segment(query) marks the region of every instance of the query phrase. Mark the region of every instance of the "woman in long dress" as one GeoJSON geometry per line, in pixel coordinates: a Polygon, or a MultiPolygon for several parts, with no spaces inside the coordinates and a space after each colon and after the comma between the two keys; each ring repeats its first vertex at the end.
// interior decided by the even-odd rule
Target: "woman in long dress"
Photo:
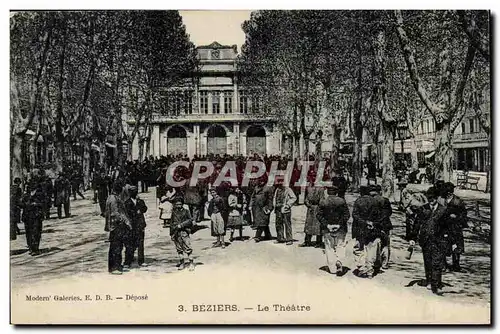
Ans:
{"type": "Polygon", "coordinates": [[[237,228],[239,232],[239,236],[240,240],[243,240],[243,212],[245,203],[244,196],[240,188],[231,188],[230,193],[228,197],[228,205],[230,210],[229,212],[227,228],[231,229],[230,230],[230,242],[234,241],[234,233],[237,228]]]}
{"type": "Polygon", "coordinates": [[[224,221],[222,215],[224,208],[224,200],[219,195],[215,189],[211,189],[210,193],[212,197],[209,203],[208,209],[208,213],[210,217],[211,221],[211,235],[216,237],[217,239],[213,247],[220,247],[225,248],[225,240],[224,242],[225,230],[224,221]]]}

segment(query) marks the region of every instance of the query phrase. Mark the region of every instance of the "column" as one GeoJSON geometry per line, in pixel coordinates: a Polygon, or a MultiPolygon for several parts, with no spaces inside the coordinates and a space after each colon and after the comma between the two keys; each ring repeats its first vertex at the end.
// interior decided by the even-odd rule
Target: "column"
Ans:
{"type": "Polygon", "coordinates": [[[212,114],[213,113],[212,106],[213,93],[212,91],[208,91],[208,114],[212,114]]]}
{"type": "Polygon", "coordinates": [[[235,123],[234,126],[234,154],[239,155],[240,153],[240,125],[239,123],[235,123]]]}
{"type": "Polygon", "coordinates": [[[151,144],[152,152],[153,156],[159,156],[160,154],[160,128],[159,124],[155,124],[153,127],[153,132],[151,138],[151,144]]]}
{"type": "Polygon", "coordinates": [[[233,98],[232,103],[233,109],[233,113],[237,113],[241,112],[239,110],[238,98],[239,100],[238,91],[237,78],[236,75],[233,79],[233,98]]]}
{"type": "Polygon", "coordinates": [[[239,141],[240,139],[240,154],[244,155],[245,156],[248,154],[247,149],[246,143],[247,145],[246,128],[244,132],[240,133],[239,141]]]}
{"type": "Polygon", "coordinates": [[[186,152],[189,158],[191,158],[194,156],[196,149],[195,144],[196,146],[196,140],[195,142],[196,135],[193,130],[193,132],[188,132],[187,135],[187,152],[186,152]]]}
{"type": "Polygon", "coordinates": [[[200,114],[200,110],[199,95],[198,83],[196,82],[194,87],[193,96],[193,114],[200,114]]]}
{"type": "Polygon", "coordinates": [[[227,132],[226,137],[226,153],[232,155],[234,152],[234,131],[232,132],[227,132]]]}
{"type": "Polygon", "coordinates": [[[196,155],[200,155],[201,150],[200,149],[200,125],[198,124],[194,124],[193,133],[194,131],[194,137],[195,147],[194,154],[196,155]]]}
{"type": "Polygon", "coordinates": [[[221,91],[219,97],[219,101],[220,107],[219,105],[220,113],[223,114],[225,113],[225,106],[224,101],[225,91],[221,91]]]}
{"type": "Polygon", "coordinates": [[[206,131],[202,133],[201,132],[200,139],[200,149],[201,155],[207,155],[207,133],[206,131]]]}

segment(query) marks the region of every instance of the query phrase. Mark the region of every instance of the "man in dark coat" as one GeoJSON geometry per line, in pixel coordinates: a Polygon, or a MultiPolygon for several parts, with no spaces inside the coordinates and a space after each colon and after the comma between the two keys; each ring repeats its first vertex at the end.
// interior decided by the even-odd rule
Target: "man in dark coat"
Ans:
{"type": "Polygon", "coordinates": [[[10,198],[10,240],[16,240],[19,228],[18,225],[21,220],[21,213],[22,195],[23,197],[21,186],[20,188],[21,182],[20,178],[16,177],[13,182],[11,187],[10,198]]]}
{"type": "Polygon", "coordinates": [[[202,198],[200,192],[200,188],[198,184],[191,186],[190,183],[191,179],[187,179],[185,184],[184,191],[184,204],[188,205],[191,215],[195,221],[200,221],[199,217],[200,215],[200,203],[202,202],[202,198]]]}
{"type": "Polygon", "coordinates": [[[462,271],[460,264],[460,255],[464,253],[465,247],[463,232],[464,228],[468,227],[467,219],[467,210],[464,201],[459,197],[454,194],[454,183],[448,182],[443,185],[446,192],[445,204],[446,210],[445,218],[448,226],[450,226],[451,231],[448,245],[447,256],[452,255],[452,265],[451,269],[458,272],[462,271]]]}
{"type": "Polygon", "coordinates": [[[250,205],[253,219],[254,226],[256,227],[256,233],[254,238],[257,243],[263,240],[271,240],[272,238],[271,233],[269,228],[270,214],[273,209],[273,190],[271,187],[267,187],[266,184],[267,180],[264,178],[260,178],[252,193],[250,205]],[[264,238],[262,238],[262,233],[264,233],[264,238]]]}
{"type": "Polygon", "coordinates": [[[342,198],[345,198],[345,194],[347,189],[348,183],[343,173],[342,169],[338,168],[335,170],[335,174],[332,178],[332,185],[336,187],[337,189],[337,195],[342,198]]]}
{"type": "Polygon", "coordinates": [[[82,194],[80,190],[80,186],[83,185],[83,176],[81,172],[80,172],[78,168],[74,168],[73,171],[70,176],[71,187],[74,200],[76,200],[76,194],[77,194],[83,199],[85,199],[84,195],[82,194]]]}
{"type": "Polygon", "coordinates": [[[372,277],[374,268],[370,265],[372,261],[367,260],[366,250],[365,248],[371,241],[373,246],[378,246],[372,242],[375,240],[372,234],[370,231],[373,226],[373,222],[374,212],[376,205],[375,199],[369,195],[369,188],[366,186],[360,186],[360,197],[354,202],[352,215],[353,219],[352,228],[352,239],[356,239],[356,242],[354,246],[354,254],[356,259],[359,275],[361,276],[372,277]]]}
{"type": "Polygon", "coordinates": [[[341,276],[343,271],[343,262],[345,259],[345,239],[347,232],[347,223],[350,217],[349,210],[345,200],[337,195],[338,189],[334,186],[327,188],[327,197],[320,200],[318,205],[317,218],[320,223],[325,245],[325,252],[330,273],[335,273],[339,276],[341,276]]]}
{"type": "Polygon", "coordinates": [[[44,208],[45,200],[41,182],[38,180],[33,178],[28,182],[27,190],[22,199],[22,209],[23,207],[22,219],[25,225],[25,229],[27,245],[29,249],[29,254],[34,256],[40,254],[39,247],[42,230],[42,223],[45,216],[44,208]]]}
{"type": "Polygon", "coordinates": [[[110,181],[103,168],[100,168],[95,174],[95,184],[97,195],[97,199],[99,204],[101,215],[102,216],[104,217],[106,206],[106,202],[108,195],[108,186],[110,181]]]}
{"type": "Polygon", "coordinates": [[[126,244],[124,267],[130,268],[134,258],[136,248],[138,252],[138,257],[137,261],[139,266],[145,265],[144,250],[144,243],[146,222],[143,214],[147,211],[147,207],[145,203],[142,199],[137,197],[138,191],[137,187],[133,186],[129,190],[130,198],[125,203],[125,209],[132,225],[132,229],[126,244]]]}
{"type": "Polygon", "coordinates": [[[113,186],[113,193],[107,197],[105,216],[105,231],[109,232],[109,241],[108,266],[108,271],[112,274],[121,275],[124,270],[122,266],[122,254],[123,248],[129,237],[132,226],[126,213],[125,206],[120,197],[123,185],[119,182],[115,182],[113,186]]]}
{"type": "Polygon", "coordinates": [[[306,194],[304,203],[307,208],[305,225],[304,230],[305,236],[304,243],[300,244],[299,247],[309,247],[313,246],[312,241],[312,236],[315,235],[316,237],[316,243],[319,247],[323,244],[321,228],[320,223],[317,217],[317,212],[320,201],[324,196],[325,189],[321,187],[315,187],[312,183],[306,190],[306,194]]]}
{"type": "Polygon", "coordinates": [[[44,211],[45,219],[50,219],[50,210],[52,205],[53,187],[52,181],[50,178],[43,169],[39,169],[39,178],[43,192],[45,197],[44,206],[44,211]]]}
{"type": "Polygon", "coordinates": [[[430,285],[431,289],[434,294],[442,294],[438,289],[442,289],[442,273],[444,266],[445,258],[450,231],[446,218],[446,208],[437,202],[438,195],[434,187],[430,187],[425,194],[429,202],[418,208],[417,217],[410,242],[410,245],[414,245],[417,237],[422,250],[424,260],[425,278],[425,285],[430,285]]]}
{"type": "Polygon", "coordinates": [[[382,262],[382,269],[388,269],[388,266],[390,258],[390,236],[393,226],[390,218],[392,214],[392,209],[391,204],[388,198],[382,196],[381,193],[382,189],[380,185],[373,185],[370,194],[375,200],[374,221],[375,226],[374,227],[380,231],[382,236],[381,240],[382,244],[381,256],[382,262]]]}
{"type": "Polygon", "coordinates": [[[59,219],[63,218],[62,217],[62,207],[64,206],[65,217],[68,218],[70,215],[70,198],[71,186],[69,182],[64,173],[60,172],[57,179],[55,180],[54,187],[54,204],[57,208],[57,214],[59,219]]]}

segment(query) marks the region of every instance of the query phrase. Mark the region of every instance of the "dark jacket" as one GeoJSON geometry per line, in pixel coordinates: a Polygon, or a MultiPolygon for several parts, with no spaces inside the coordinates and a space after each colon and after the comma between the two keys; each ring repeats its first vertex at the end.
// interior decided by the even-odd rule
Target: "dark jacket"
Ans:
{"type": "Polygon", "coordinates": [[[131,230],[132,226],[126,212],[125,206],[119,196],[115,194],[111,194],[107,199],[106,203],[105,218],[105,230],[110,232],[120,227],[125,227],[131,230]]]}
{"type": "Polygon", "coordinates": [[[363,195],[354,202],[352,215],[353,219],[352,230],[352,238],[360,242],[364,242],[367,236],[368,231],[367,224],[368,221],[373,221],[376,204],[375,199],[368,195],[363,195]]]}
{"type": "Polygon", "coordinates": [[[22,219],[23,222],[30,222],[44,219],[45,213],[44,215],[45,196],[42,189],[40,187],[31,192],[26,192],[23,196],[21,202],[21,207],[23,208],[22,219]]]}
{"type": "Polygon", "coordinates": [[[427,203],[418,209],[413,230],[410,237],[411,240],[418,240],[420,245],[424,245],[430,242],[446,241],[449,236],[450,230],[445,217],[446,211],[445,207],[438,203],[437,207],[434,211],[430,204],[427,203]]]}
{"type": "Polygon", "coordinates": [[[147,211],[147,207],[145,203],[142,199],[138,198],[137,197],[135,205],[131,197],[125,203],[125,207],[126,211],[131,223],[133,230],[143,230],[146,226],[146,222],[143,214],[147,211]]]}
{"type": "Polygon", "coordinates": [[[261,227],[268,226],[269,222],[270,214],[273,209],[273,188],[265,186],[264,187],[256,186],[252,194],[250,203],[253,218],[253,222],[255,227],[261,227]]]}
{"type": "Polygon", "coordinates": [[[170,235],[174,235],[178,232],[183,231],[190,233],[193,225],[193,220],[189,210],[183,207],[181,208],[176,208],[174,207],[172,211],[171,221],[170,228],[170,235]]]}
{"type": "Polygon", "coordinates": [[[320,200],[318,207],[317,218],[320,223],[322,232],[329,232],[327,225],[340,225],[340,230],[347,232],[347,223],[350,217],[350,213],[347,204],[345,200],[335,195],[328,195],[327,197],[320,200]]]}
{"type": "Polygon", "coordinates": [[[63,176],[59,176],[55,181],[54,184],[54,205],[57,206],[64,204],[64,203],[69,201],[71,190],[71,186],[67,178],[63,176]]]}
{"type": "Polygon", "coordinates": [[[390,231],[393,227],[392,223],[390,218],[392,214],[392,207],[389,199],[385,198],[380,195],[377,195],[373,197],[375,200],[374,220],[376,227],[384,231],[390,231]]]}

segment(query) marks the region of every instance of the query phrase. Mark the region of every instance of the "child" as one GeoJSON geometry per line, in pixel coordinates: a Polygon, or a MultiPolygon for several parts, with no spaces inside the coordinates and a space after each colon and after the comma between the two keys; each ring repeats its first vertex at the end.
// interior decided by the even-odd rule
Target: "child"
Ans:
{"type": "Polygon", "coordinates": [[[241,188],[231,188],[230,194],[228,198],[228,205],[230,209],[227,227],[231,229],[230,236],[230,242],[234,241],[234,233],[237,228],[239,232],[239,236],[240,240],[243,240],[243,211],[245,203],[244,199],[244,195],[240,189],[241,188]]]}
{"type": "Polygon", "coordinates": [[[163,222],[163,228],[166,228],[170,226],[170,221],[172,213],[172,209],[173,207],[172,202],[175,196],[176,196],[176,192],[175,188],[169,188],[168,190],[167,188],[165,195],[160,198],[160,214],[159,218],[164,221],[163,222]]]}
{"type": "Polygon", "coordinates": [[[222,212],[224,208],[224,203],[223,198],[219,196],[215,189],[211,189],[210,193],[212,197],[209,202],[208,211],[211,221],[211,235],[217,237],[217,240],[213,247],[220,247],[225,248],[225,244],[224,240],[225,230],[224,221],[222,216],[222,212]]]}
{"type": "Polygon", "coordinates": [[[182,197],[174,197],[173,204],[170,227],[170,235],[175,245],[179,258],[179,264],[177,265],[179,270],[183,270],[187,267],[191,271],[194,271],[194,264],[191,256],[192,252],[190,237],[191,229],[193,225],[193,220],[189,211],[190,210],[183,207],[183,201],[182,197]],[[186,253],[188,262],[187,266],[184,257],[186,253]]]}

